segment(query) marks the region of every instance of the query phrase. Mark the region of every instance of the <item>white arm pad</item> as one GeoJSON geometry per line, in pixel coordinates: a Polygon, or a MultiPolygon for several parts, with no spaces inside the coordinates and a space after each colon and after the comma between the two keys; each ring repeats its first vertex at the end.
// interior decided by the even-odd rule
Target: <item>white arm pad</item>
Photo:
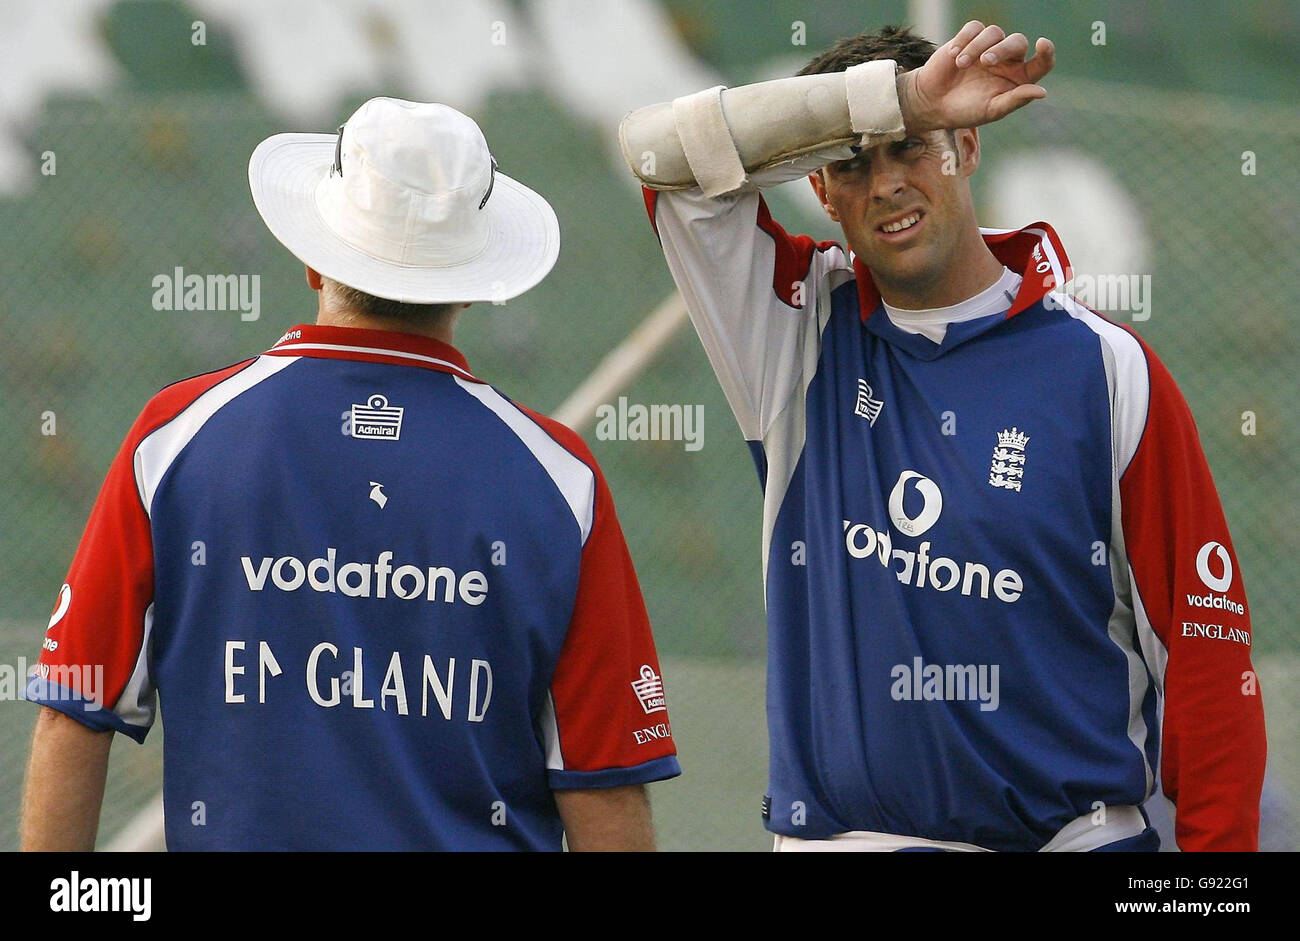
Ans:
{"type": "Polygon", "coordinates": [[[716,86],[701,92],[675,99],[671,104],[675,128],[687,162],[694,178],[705,195],[712,198],[740,188],[746,181],[746,172],[723,114],[721,98],[725,86],[716,86]]]}
{"type": "Polygon", "coordinates": [[[857,65],[844,72],[793,77],[727,89],[717,88],[631,112],[620,125],[620,141],[625,159],[634,174],[652,189],[685,189],[699,184],[707,196],[716,196],[741,189],[752,173],[820,151],[904,137],[903,121],[896,90],[894,61],[880,60],[857,65]]]}

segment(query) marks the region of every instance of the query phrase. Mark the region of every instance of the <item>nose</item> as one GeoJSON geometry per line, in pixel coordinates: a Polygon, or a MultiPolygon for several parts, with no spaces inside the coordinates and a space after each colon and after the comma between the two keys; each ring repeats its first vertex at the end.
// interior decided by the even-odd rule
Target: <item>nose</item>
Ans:
{"type": "Polygon", "coordinates": [[[874,202],[892,202],[902,195],[906,186],[905,164],[887,154],[878,159],[872,161],[871,168],[870,193],[874,202]]]}

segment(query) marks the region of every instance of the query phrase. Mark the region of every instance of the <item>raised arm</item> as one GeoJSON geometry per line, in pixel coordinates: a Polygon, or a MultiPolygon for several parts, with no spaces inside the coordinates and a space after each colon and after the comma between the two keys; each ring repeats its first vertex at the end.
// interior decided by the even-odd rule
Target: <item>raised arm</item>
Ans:
{"type": "Polygon", "coordinates": [[[739,190],[751,182],[751,175],[775,167],[789,167],[790,174],[762,182],[780,182],[850,154],[849,146],[867,146],[935,129],[979,126],[1002,118],[1047,93],[1037,82],[1054,67],[1054,47],[1048,39],[1037,39],[1034,58],[1027,60],[1028,40],[1020,32],[1007,36],[1000,27],[970,21],[920,69],[898,75],[892,59],[864,63],[842,72],[794,77],[727,89],[724,85],[634,111],[625,118],[619,130],[624,156],[633,173],[652,189],[683,189],[698,185],[707,196],[719,196],[739,190]]]}
{"type": "Polygon", "coordinates": [[[746,440],[762,443],[801,392],[817,361],[828,292],[851,277],[848,254],[838,245],[788,233],[773,219],[757,189],[799,178],[833,161],[852,158],[855,148],[939,127],[962,127],[986,123],[1046,94],[1036,83],[1053,67],[1053,44],[1041,38],[1030,61],[1026,37],[971,21],[920,68],[897,76],[893,60],[869,61],[843,72],[802,76],[728,89],[719,87],[630,113],[619,130],[628,167],[645,183],[646,205],[670,270],[746,440]]]}

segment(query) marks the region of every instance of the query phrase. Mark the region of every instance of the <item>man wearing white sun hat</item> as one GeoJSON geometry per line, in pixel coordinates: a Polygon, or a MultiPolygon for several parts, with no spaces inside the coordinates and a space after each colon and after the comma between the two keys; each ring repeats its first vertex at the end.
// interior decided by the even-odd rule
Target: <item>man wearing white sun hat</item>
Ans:
{"type": "Polygon", "coordinates": [[[254,202],[272,233],[302,262],[319,299],[316,323],[291,327],[273,348],[252,359],[167,386],[147,404],[113,462],[57,603],[27,698],[42,704],[27,782],[21,837],[27,849],[89,849],[94,845],[112,732],[143,741],[162,696],[167,712],[164,805],[169,849],[559,849],[564,835],[573,849],[649,849],[654,845],[644,784],[679,774],[651,630],[608,487],[589,451],[574,432],[521,406],[476,377],[451,342],[455,318],[467,303],[515,298],[545,278],[559,254],[558,223],[545,199],[500,172],[476,123],[447,106],[378,98],[365,103],[336,134],[278,134],[258,145],[248,167],[254,202]]]}

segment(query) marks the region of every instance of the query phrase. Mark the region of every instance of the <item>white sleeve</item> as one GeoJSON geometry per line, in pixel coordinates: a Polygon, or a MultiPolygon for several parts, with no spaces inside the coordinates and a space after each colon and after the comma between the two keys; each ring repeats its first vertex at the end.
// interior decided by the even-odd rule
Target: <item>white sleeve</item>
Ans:
{"type": "Polygon", "coordinates": [[[746,439],[760,442],[795,393],[804,388],[803,374],[815,366],[820,337],[818,306],[828,274],[851,267],[842,247],[831,242],[819,245],[807,236],[790,236],[772,219],[760,194],[752,190],[718,198],[707,198],[697,189],[677,191],[646,191],[653,219],[670,270],[721,385],[746,439]]]}

